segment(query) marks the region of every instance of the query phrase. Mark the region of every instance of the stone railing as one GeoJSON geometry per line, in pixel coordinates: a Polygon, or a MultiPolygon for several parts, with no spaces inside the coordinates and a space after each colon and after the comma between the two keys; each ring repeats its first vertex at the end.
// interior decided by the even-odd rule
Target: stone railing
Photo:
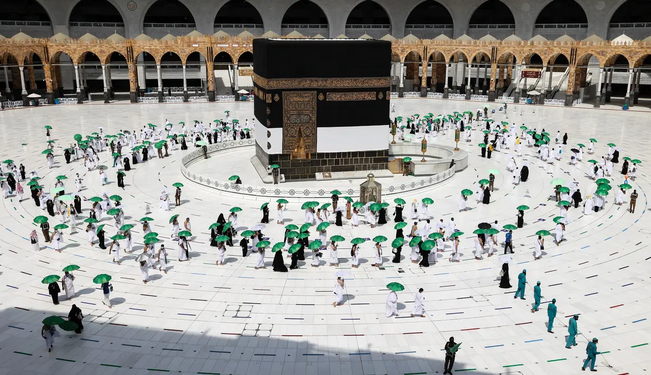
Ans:
{"type": "Polygon", "coordinates": [[[427,94],[427,98],[433,98],[442,99],[444,94],[443,93],[433,92],[428,92],[427,94]]]}
{"type": "Polygon", "coordinates": [[[138,97],[138,101],[139,103],[150,104],[155,104],[159,102],[158,99],[158,97],[152,96],[148,96],[150,97],[144,96],[146,97],[138,97]]]}
{"type": "Polygon", "coordinates": [[[475,94],[471,95],[471,101],[488,101],[488,95],[473,95],[475,94]]]}
{"type": "Polygon", "coordinates": [[[164,102],[167,103],[182,103],[183,101],[183,97],[181,96],[168,96],[164,97],[164,102]]]}
{"type": "Polygon", "coordinates": [[[403,95],[404,98],[420,98],[420,92],[404,92],[403,95]]]}
{"type": "Polygon", "coordinates": [[[455,94],[451,93],[447,96],[449,96],[449,99],[458,100],[465,100],[466,95],[464,94],[455,94]]]}
{"type": "Polygon", "coordinates": [[[58,104],[66,105],[69,104],[76,104],[78,103],[78,99],[76,98],[57,98],[56,101],[58,101],[58,104]]]}
{"type": "Polygon", "coordinates": [[[557,106],[564,106],[565,104],[565,100],[559,99],[545,99],[544,101],[544,105],[557,106]]]}
{"type": "Polygon", "coordinates": [[[216,95],[215,100],[218,101],[233,101],[235,100],[235,96],[233,95],[216,95]]]}
{"type": "MultiPolygon", "coordinates": [[[[332,189],[297,189],[286,187],[282,184],[265,186],[237,185],[229,181],[220,181],[210,177],[200,175],[187,170],[190,165],[204,158],[202,149],[198,148],[190,152],[182,158],[181,173],[188,179],[196,183],[228,193],[259,196],[264,196],[272,198],[292,198],[308,200],[316,198],[330,198],[332,189]]],[[[429,187],[442,182],[454,176],[455,169],[454,167],[430,176],[413,177],[413,181],[406,183],[400,183],[393,185],[383,184],[382,190],[384,195],[394,195],[429,187]]],[[[242,147],[252,147],[256,144],[254,139],[247,139],[207,145],[209,154],[219,153],[220,151],[242,147]]],[[[347,189],[340,189],[344,195],[354,197],[359,196],[359,188],[351,188],[347,189]]]]}
{"type": "Polygon", "coordinates": [[[205,96],[190,96],[188,100],[190,102],[197,103],[208,102],[208,98],[205,96]]]}

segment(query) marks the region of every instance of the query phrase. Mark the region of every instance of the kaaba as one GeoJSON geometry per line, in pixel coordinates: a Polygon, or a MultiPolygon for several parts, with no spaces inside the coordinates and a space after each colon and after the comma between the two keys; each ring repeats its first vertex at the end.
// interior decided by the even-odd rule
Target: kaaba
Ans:
{"type": "Polygon", "coordinates": [[[334,172],[380,170],[388,168],[390,88],[391,43],[387,41],[339,39],[254,39],[253,44],[254,66],[254,111],[256,119],[256,156],[264,167],[277,164],[286,180],[313,179],[321,172],[326,177],[334,172]]]}

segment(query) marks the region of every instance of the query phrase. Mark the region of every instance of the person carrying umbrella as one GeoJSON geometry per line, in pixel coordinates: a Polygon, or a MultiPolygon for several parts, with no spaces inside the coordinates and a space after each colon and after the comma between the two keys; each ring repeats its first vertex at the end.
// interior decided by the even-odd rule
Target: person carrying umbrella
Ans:
{"type": "Polygon", "coordinates": [[[450,337],[449,341],[445,345],[444,349],[446,354],[445,353],[444,374],[452,374],[452,370],[455,360],[456,353],[459,344],[455,343],[454,337],[450,337]]]}
{"type": "Polygon", "coordinates": [[[59,332],[56,330],[56,326],[54,325],[46,325],[44,324],[42,328],[41,335],[45,340],[46,344],[46,348],[48,349],[48,352],[51,352],[53,347],[54,342],[54,338],[60,336],[59,332]]]}
{"type": "Polygon", "coordinates": [[[82,310],[79,308],[74,304],[73,304],[71,309],[68,315],[68,320],[75,323],[77,326],[77,328],[74,333],[81,334],[84,328],[82,323],[83,315],[82,310]]]}

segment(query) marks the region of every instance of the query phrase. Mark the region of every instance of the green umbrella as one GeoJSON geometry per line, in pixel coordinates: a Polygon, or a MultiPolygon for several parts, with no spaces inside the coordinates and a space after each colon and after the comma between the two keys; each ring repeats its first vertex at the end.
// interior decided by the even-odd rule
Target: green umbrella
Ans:
{"type": "Polygon", "coordinates": [[[307,232],[303,232],[299,233],[297,237],[298,239],[302,239],[309,238],[309,233],[307,232]]]}
{"type": "Polygon", "coordinates": [[[118,195],[113,195],[108,199],[115,201],[121,201],[122,199],[122,197],[118,195]]]}
{"type": "Polygon", "coordinates": [[[112,237],[109,238],[114,241],[121,240],[122,240],[126,238],[125,236],[120,234],[117,234],[112,237]]]}
{"type": "Polygon", "coordinates": [[[597,160],[591,159],[587,161],[590,163],[595,164],[599,163],[596,161],[597,160]]]}
{"type": "Polygon", "coordinates": [[[430,239],[435,240],[443,238],[443,235],[441,233],[437,232],[433,232],[427,237],[430,239]]]}
{"type": "Polygon", "coordinates": [[[473,233],[476,234],[485,234],[486,232],[486,230],[484,229],[479,228],[479,229],[474,230],[473,233]]]}
{"type": "Polygon", "coordinates": [[[394,203],[396,203],[398,205],[405,205],[406,203],[404,199],[400,198],[396,198],[395,200],[394,198],[394,203]]]}
{"type": "Polygon", "coordinates": [[[336,190],[332,190],[330,193],[330,194],[337,195],[341,195],[342,193],[340,191],[335,189],[336,190]]]}
{"type": "Polygon", "coordinates": [[[425,204],[430,205],[434,203],[434,202],[431,198],[425,197],[427,198],[423,198],[422,201],[425,204]]]}
{"type": "Polygon", "coordinates": [[[386,202],[382,202],[384,203],[381,203],[381,207],[383,208],[387,208],[391,205],[390,204],[386,202]]]}
{"type": "Polygon", "coordinates": [[[355,208],[360,208],[364,206],[365,205],[361,202],[356,202],[352,204],[352,207],[355,208]]]}
{"type": "Polygon", "coordinates": [[[518,227],[512,224],[508,224],[503,226],[503,229],[510,230],[516,230],[517,228],[518,227]]]}
{"type": "Polygon", "coordinates": [[[610,191],[613,188],[608,184],[602,184],[598,186],[597,189],[598,190],[610,191]]]}
{"type": "Polygon", "coordinates": [[[73,137],[74,140],[78,142],[80,142],[82,139],[82,135],[80,134],[75,134],[73,137]]]}
{"type": "Polygon", "coordinates": [[[284,242],[279,242],[275,244],[274,244],[272,248],[272,252],[274,253],[279,251],[283,249],[284,245],[285,245],[284,242]]]}
{"type": "Polygon", "coordinates": [[[392,283],[387,284],[387,289],[391,290],[392,291],[402,291],[405,289],[403,285],[399,283],[395,282],[390,282],[392,283]]]}
{"type": "Polygon", "coordinates": [[[372,203],[369,207],[371,211],[375,212],[379,211],[382,207],[381,204],[376,203],[372,203]]]}
{"type": "Polygon", "coordinates": [[[235,181],[240,178],[238,175],[233,175],[229,177],[228,180],[231,181],[235,181]]]}
{"type": "Polygon", "coordinates": [[[328,222],[323,222],[317,226],[317,230],[321,232],[322,231],[326,230],[329,227],[330,223],[328,222]]]}
{"type": "Polygon", "coordinates": [[[529,129],[525,126],[521,126],[520,129],[525,130],[529,129]]]}
{"type": "Polygon", "coordinates": [[[32,180],[28,182],[27,185],[30,186],[34,186],[39,184],[40,183],[36,180],[32,180]]]}
{"type": "Polygon", "coordinates": [[[589,139],[589,140],[594,143],[598,143],[596,139],[592,138],[589,139]]]}
{"type": "Polygon", "coordinates": [[[300,228],[300,232],[307,232],[311,226],[311,224],[310,223],[307,223],[303,224],[300,228]]]}
{"type": "Polygon", "coordinates": [[[296,225],[294,224],[290,224],[286,226],[285,225],[285,229],[290,230],[297,230],[300,228],[296,225]]]}
{"type": "Polygon", "coordinates": [[[56,230],[61,230],[69,228],[69,226],[65,224],[57,224],[59,225],[55,225],[54,228],[56,230]]]}
{"type": "Polygon", "coordinates": [[[487,172],[487,173],[495,175],[500,174],[499,170],[495,169],[489,169],[487,172]]]}
{"type": "Polygon", "coordinates": [[[60,175],[55,178],[58,180],[64,180],[68,178],[64,175],[60,175]]]}
{"type": "Polygon", "coordinates": [[[637,159],[633,159],[632,162],[632,163],[637,164],[641,164],[641,160],[637,159]]]}
{"type": "Polygon", "coordinates": [[[255,235],[255,232],[251,230],[246,230],[241,233],[242,238],[243,237],[249,237],[255,235]]]}
{"type": "Polygon", "coordinates": [[[163,147],[163,142],[157,142],[156,144],[155,142],[154,148],[157,149],[162,149],[163,147]]]}
{"type": "Polygon", "coordinates": [[[89,199],[91,202],[98,203],[103,201],[103,198],[96,196],[94,197],[93,197],[89,199]]]}
{"type": "Polygon", "coordinates": [[[73,201],[74,199],[75,198],[71,195],[62,195],[58,197],[59,200],[64,201],[73,201]]]}
{"type": "Polygon", "coordinates": [[[197,140],[196,145],[201,146],[206,146],[208,145],[207,142],[203,141],[198,141],[197,140]]]}
{"type": "Polygon", "coordinates": [[[597,190],[595,194],[599,196],[605,196],[609,195],[608,191],[606,190],[597,190]]]}
{"type": "Polygon", "coordinates": [[[436,245],[434,241],[430,240],[425,240],[420,246],[422,250],[427,251],[431,251],[435,246],[436,245]]]}
{"type": "Polygon", "coordinates": [[[168,223],[170,223],[171,224],[174,220],[178,218],[179,214],[177,214],[173,215],[169,220],[168,223]]]}
{"type": "Polygon", "coordinates": [[[554,178],[550,183],[552,186],[565,185],[565,181],[563,179],[559,178],[554,178]]]}
{"type": "Polygon", "coordinates": [[[357,237],[349,241],[353,244],[354,244],[358,245],[364,243],[366,240],[362,238],[357,237]]]}
{"type": "Polygon", "coordinates": [[[567,201],[561,201],[557,204],[560,206],[567,206],[571,205],[571,203],[567,201]]]}
{"type": "Polygon", "coordinates": [[[579,143],[576,145],[580,147],[580,148],[584,148],[586,146],[583,144],[579,143]]]}
{"type": "Polygon", "coordinates": [[[120,214],[121,210],[117,208],[114,208],[107,211],[108,216],[109,215],[116,215],[120,214]]]}
{"type": "Polygon", "coordinates": [[[404,157],[406,158],[403,158],[403,162],[406,163],[408,163],[412,161],[412,158],[408,157],[404,157]]]}
{"type": "Polygon", "coordinates": [[[399,237],[391,241],[391,247],[395,248],[394,249],[399,247],[403,245],[405,243],[405,239],[401,237],[399,237]]]}
{"type": "Polygon", "coordinates": [[[285,237],[290,238],[294,238],[298,237],[299,233],[295,231],[290,231],[286,233],[285,237]]]}
{"type": "Polygon", "coordinates": [[[464,234],[464,232],[459,231],[457,232],[452,233],[449,237],[451,238],[455,238],[460,236],[464,234]]]}
{"type": "Polygon", "coordinates": [[[401,229],[405,228],[407,225],[407,223],[405,222],[399,222],[395,224],[394,229],[398,230],[401,229]]]}
{"type": "Polygon", "coordinates": [[[463,189],[461,192],[462,195],[465,196],[469,196],[473,194],[473,192],[471,190],[467,189],[463,189]]]}
{"type": "Polygon", "coordinates": [[[313,240],[309,245],[309,249],[313,250],[317,250],[318,249],[322,246],[322,242],[319,240],[313,240]]]}
{"type": "Polygon", "coordinates": [[[51,126],[47,125],[43,127],[46,129],[50,130],[53,128],[51,126]]]}
{"type": "Polygon", "coordinates": [[[332,205],[330,203],[326,203],[324,204],[319,208],[323,209],[321,210],[326,209],[332,205]]]}
{"type": "Polygon", "coordinates": [[[86,219],[85,218],[84,222],[92,224],[100,222],[97,219],[90,217],[86,219]]]}
{"type": "Polygon", "coordinates": [[[49,275],[42,279],[42,284],[48,284],[59,281],[60,277],[61,276],[55,275],[49,275]]]}
{"type": "Polygon", "coordinates": [[[309,202],[305,202],[301,205],[301,209],[303,210],[307,210],[306,209],[310,208],[310,203],[312,202],[307,201],[309,202]]]}
{"type": "Polygon", "coordinates": [[[387,241],[387,238],[383,236],[379,235],[380,236],[376,236],[373,238],[373,242],[383,242],[387,241]]]}
{"type": "Polygon", "coordinates": [[[48,218],[44,216],[38,216],[33,219],[34,224],[35,223],[40,224],[48,222],[48,218]]]}
{"type": "Polygon", "coordinates": [[[333,242],[340,242],[345,241],[345,238],[343,236],[339,235],[335,235],[330,238],[330,240],[333,242]]]}
{"type": "Polygon", "coordinates": [[[50,316],[46,318],[41,322],[45,325],[52,326],[58,325],[65,322],[65,320],[59,316],[50,316]]]}
{"type": "Polygon", "coordinates": [[[96,233],[100,233],[104,227],[106,225],[104,224],[100,225],[99,225],[96,230],[96,233]]]}
{"type": "Polygon", "coordinates": [[[270,165],[270,168],[273,169],[278,169],[279,167],[279,165],[275,164],[270,165]]]}
{"type": "Polygon", "coordinates": [[[530,209],[530,207],[526,205],[521,205],[516,208],[518,210],[520,210],[525,211],[530,209]]]}
{"type": "Polygon", "coordinates": [[[454,345],[450,350],[452,354],[453,352],[453,354],[457,352],[461,344],[461,342],[454,345]]]}
{"type": "Polygon", "coordinates": [[[268,206],[269,203],[267,202],[265,203],[263,203],[260,208],[260,210],[262,210],[267,206],[268,206]]]}
{"type": "Polygon", "coordinates": [[[281,199],[283,198],[279,199],[278,198],[277,203],[282,204],[288,204],[288,201],[285,199],[281,199]]]}
{"type": "Polygon", "coordinates": [[[55,195],[62,191],[66,190],[65,189],[64,187],[56,187],[58,188],[54,188],[51,192],[52,195],[55,195]]]}
{"type": "Polygon", "coordinates": [[[191,237],[192,235],[193,234],[189,231],[185,230],[184,231],[180,231],[178,234],[179,237],[191,237]]]}
{"type": "MultiPolygon", "coordinates": [[[[215,239],[216,242],[225,242],[229,240],[229,237],[225,235],[219,235],[221,236],[217,236],[215,239]]],[[[268,246],[269,242],[267,241],[266,241],[268,246]]]]}
{"type": "Polygon", "coordinates": [[[416,236],[412,238],[409,244],[410,247],[418,246],[421,241],[421,237],[420,236],[416,236]]]}
{"type": "Polygon", "coordinates": [[[65,321],[61,323],[60,322],[59,326],[62,330],[67,331],[75,331],[78,329],[78,325],[74,322],[72,321],[65,321]]]}
{"type": "Polygon", "coordinates": [[[113,278],[109,275],[105,274],[99,274],[93,279],[93,283],[98,284],[102,284],[110,281],[113,278]]]}
{"type": "Polygon", "coordinates": [[[629,157],[627,156],[622,159],[629,161],[633,160],[629,157]]]}
{"type": "Polygon", "coordinates": [[[550,232],[546,230],[540,230],[536,232],[536,235],[541,236],[546,236],[550,235],[550,232]]]}
{"type": "Polygon", "coordinates": [[[171,185],[174,187],[180,188],[184,186],[182,183],[178,182],[175,183],[171,185]]]}
{"type": "Polygon", "coordinates": [[[613,143],[608,143],[607,145],[610,147],[615,147],[617,146],[613,143]]]}
{"type": "Polygon", "coordinates": [[[485,179],[480,179],[478,183],[481,185],[488,185],[490,183],[489,180],[485,179]]]}
{"type": "Polygon", "coordinates": [[[148,217],[144,217],[139,220],[141,222],[147,222],[152,221],[155,219],[148,217]]]}
{"type": "Polygon", "coordinates": [[[302,245],[300,244],[294,244],[288,249],[288,253],[291,254],[295,253],[300,250],[300,249],[302,245]]]}
{"type": "Polygon", "coordinates": [[[144,237],[144,239],[146,239],[157,238],[159,234],[155,232],[149,232],[151,233],[147,233],[144,237]]]}
{"type": "Polygon", "coordinates": [[[270,244],[270,242],[268,241],[261,241],[256,244],[257,249],[258,248],[264,248],[269,246],[270,244]]]}
{"type": "Polygon", "coordinates": [[[61,271],[66,272],[72,272],[80,269],[80,266],[72,264],[67,266],[61,271]]]}
{"type": "Polygon", "coordinates": [[[126,231],[130,230],[135,227],[133,224],[124,224],[126,225],[122,225],[119,229],[121,231],[126,231]]]}
{"type": "Polygon", "coordinates": [[[564,220],[566,219],[562,216],[558,216],[553,218],[554,223],[557,223],[562,220],[564,220]]]}
{"type": "Polygon", "coordinates": [[[620,188],[626,190],[631,189],[632,187],[631,185],[627,184],[623,184],[619,185],[620,188]]]}
{"type": "Polygon", "coordinates": [[[600,179],[599,179],[595,181],[597,185],[606,184],[608,184],[610,181],[608,179],[602,178],[600,179]]]}

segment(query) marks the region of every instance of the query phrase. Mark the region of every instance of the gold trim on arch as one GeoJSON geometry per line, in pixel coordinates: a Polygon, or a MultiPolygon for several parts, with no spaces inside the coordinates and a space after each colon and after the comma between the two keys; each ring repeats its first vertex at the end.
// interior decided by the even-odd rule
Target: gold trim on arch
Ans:
{"type": "Polygon", "coordinates": [[[385,88],[390,86],[390,77],[362,78],[290,78],[268,79],[254,73],[254,83],[266,90],[293,89],[329,89],[333,88],[337,89],[344,88],[385,88]]]}

